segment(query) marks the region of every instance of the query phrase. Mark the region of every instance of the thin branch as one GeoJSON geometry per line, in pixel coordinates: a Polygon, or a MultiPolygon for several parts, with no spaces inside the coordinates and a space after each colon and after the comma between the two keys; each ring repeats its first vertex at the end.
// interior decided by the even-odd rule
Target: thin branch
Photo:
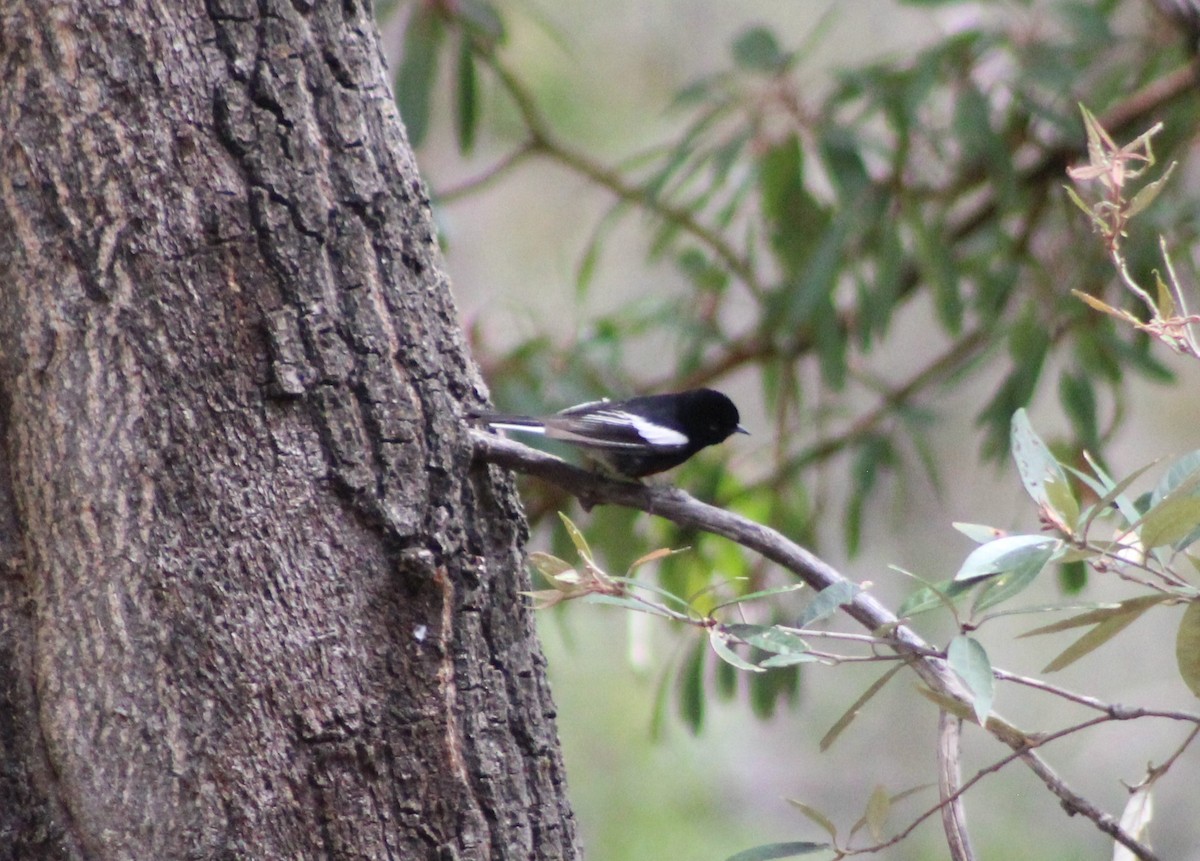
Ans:
{"type": "Polygon", "coordinates": [[[1174,720],[1193,723],[1200,726],[1200,715],[1175,710],[1158,710],[1112,704],[1050,684],[1040,680],[1019,675],[997,668],[992,668],[996,679],[1009,681],[1051,694],[1103,713],[1113,720],[1131,720],[1150,717],[1174,720]]]}
{"type": "MultiPolygon", "coordinates": [[[[1149,117],[1174,100],[1194,93],[1200,60],[1150,83],[1104,114],[1099,120],[1104,128],[1115,134],[1126,132],[1147,121],[1149,117]]],[[[801,329],[786,348],[772,344],[755,331],[727,343],[713,361],[694,370],[686,379],[687,387],[703,385],[736,369],[741,364],[765,355],[782,353],[790,358],[809,352],[815,343],[813,331],[801,329]],[[739,357],[741,361],[733,361],[730,357],[739,357]]],[[[1017,183],[1027,188],[1042,187],[1062,174],[1070,162],[1082,153],[1082,146],[1073,142],[1060,142],[1032,152],[1018,172],[1017,183]]],[[[984,185],[973,206],[956,219],[947,229],[945,242],[952,245],[972,236],[994,217],[999,209],[998,194],[991,185],[984,185]]],[[[900,298],[912,294],[919,282],[920,274],[915,264],[909,264],[901,275],[900,298]]],[[[854,321],[854,315],[842,314],[838,321],[848,332],[854,321]]],[[[961,191],[962,198],[974,196],[979,185],[967,185],[961,191]]],[[[980,183],[993,183],[989,173],[979,177],[980,183]]]]}
{"type": "Polygon", "coordinates": [[[480,174],[451,187],[434,191],[434,196],[438,204],[446,204],[478,192],[497,181],[535,153],[535,147],[527,141],[480,174]]]}
{"type": "Polygon", "coordinates": [[[966,817],[961,790],[961,773],[960,756],[962,719],[943,709],[939,714],[938,760],[939,768],[939,793],[942,822],[951,856],[954,861],[973,861],[976,857],[970,844],[969,834],[966,825],[966,817]]]}
{"type": "MultiPolygon", "coordinates": [[[[613,479],[575,467],[556,457],[482,430],[470,429],[469,434],[476,460],[516,470],[552,483],[577,497],[586,510],[600,504],[613,504],[640,510],[669,520],[681,526],[725,537],[780,565],[817,590],[848,581],[837,570],[774,529],[700,501],[678,488],[649,486],[613,479]]],[[[911,665],[923,681],[944,701],[970,715],[972,696],[942,658],[931,655],[932,647],[869,594],[861,590],[841,609],[870,631],[889,630],[888,645],[903,655],[912,656],[911,665]]],[[[1033,748],[1064,733],[1034,738],[995,714],[988,719],[986,729],[1015,752],[1062,802],[1069,812],[1082,814],[1144,861],[1158,861],[1152,850],[1121,829],[1118,821],[1072,790],[1033,752],[1033,748]]],[[[1093,724],[1076,726],[1072,732],[1093,724]]],[[[1092,723],[1110,719],[1106,715],[1092,723]]]]}
{"type": "Polygon", "coordinates": [[[602,165],[585,152],[571,148],[557,139],[533,97],[518,78],[494,55],[486,58],[517,107],[530,135],[527,149],[558,163],[607,190],[621,200],[636,204],[690,234],[707,247],[747,288],[756,298],[762,298],[766,291],[749,259],[729,244],[719,232],[699,222],[689,209],[668,203],[649,193],[645,188],[629,183],[619,171],[602,165]]]}

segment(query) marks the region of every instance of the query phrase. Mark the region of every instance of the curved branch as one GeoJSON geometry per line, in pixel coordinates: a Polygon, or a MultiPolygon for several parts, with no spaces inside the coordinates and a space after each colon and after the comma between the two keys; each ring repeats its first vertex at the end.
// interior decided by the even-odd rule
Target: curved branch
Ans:
{"type": "MultiPolygon", "coordinates": [[[[473,427],[468,431],[476,461],[508,468],[547,481],[575,496],[586,510],[601,504],[621,505],[661,517],[683,526],[725,537],[784,567],[817,591],[848,580],[839,571],[774,529],[699,500],[682,490],[667,486],[650,486],[610,478],[574,466],[554,456],[473,427]]],[[[888,609],[862,590],[842,609],[871,632],[888,631],[887,641],[898,653],[911,657],[910,663],[937,700],[952,711],[970,715],[972,696],[943,658],[929,654],[935,650],[888,609]]],[[[1121,829],[1117,820],[1071,790],[1032,750],[1041,743],[994,713],[988,720],[986,730],[1013,750],[1060,800],[1069,812],[1082,814],[1144,861],[1158,861],[1152,850],[1121,829]]]]}

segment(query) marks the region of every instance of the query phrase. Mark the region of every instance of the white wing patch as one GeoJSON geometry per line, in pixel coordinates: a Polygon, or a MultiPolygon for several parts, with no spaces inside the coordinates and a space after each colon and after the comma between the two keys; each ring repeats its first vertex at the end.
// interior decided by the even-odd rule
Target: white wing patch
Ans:
{"type": "Polygon", "coordinates": [[[689,441],[685,435],[672,429],[654,423],[639,416],[625,413],[621,413],[632,425],[643,439],[656,446],[682,447],[687,445],[689,441]]]}
{"type": "Polygon", "coordinates": [[[583,415],[576,415],[577,407],[559,414],[560,421],[548,420],[547,436],[596,447],[618,449],[639,449],[648,445],[659,448],[682,448],[688,444],[688,438],[681,433],[631,413],[615,410],[596,410],[583,415]]]}

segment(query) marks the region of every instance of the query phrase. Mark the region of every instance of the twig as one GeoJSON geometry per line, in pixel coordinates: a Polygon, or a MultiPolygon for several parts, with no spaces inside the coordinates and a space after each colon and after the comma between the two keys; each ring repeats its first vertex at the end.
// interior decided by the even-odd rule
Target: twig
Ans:
{"type": "Polygon", "coordinates": [[[997,668],[992,668],[996,679],[1009,681],[1051,694],[1103,713],[1113,720],[1123,721],[1150,717],[1190,722],[1200,726],[1200,715],[1185,712],[1169,710],[1153,710],[1107,703],[1095,698],[1084,695],[1035,679],[1019,675],[997,668]]]}
{"type": "Polygon", "coordinates": [[[750,260],[728,243],[720,233],[699,222],[689,209],[664,202],[641,187],[628,183],[618,171],[600,164],[588,154],[565,145],[555,137],[532,96],[517,77],[495,55],[489,55],[486,59],[513,100],[526,125],[530,138],[525,147],[530,153],[541,154],[604,188],[621,200],[639,205],[693,236],[712,251],[745,285],[760,300],[766,292],[750,260]]]}
{"type": "Polygon", "coordinates": [[[526,142],[506,155],[482,173],[449,188],[436,190],[434,195],[438,204],[450,203],[477,192],[490,185],[514,169],[522,162],[534,153],[534,148],[530,143],[526,142]]]}
{"type": "MultiPolygon", "coordinates": [[[[586,510],[600,504],[615,504],[639,510],[670,520],[681,526],[723,536],[786,568],[817,591],[847,580],[830,565],[771,528],[700,501],[678,488],[649,486],[617,480],[575,467],[556,457],[482,430],[469,430],[476,460],[512,469],[548,481],[576,496],[586,510]]],[[[901,654],[912,656],[911,665],[923,681],[940,697],[970,715],[972,696],[942,658],[930,655],[934,649],[868,593],[860,591],[842,609],[870,631],[889,630],[888,644],[901,654]]],[[[1069,813],[1081,813],[1144,861],[1158,861],[1152,850],[1121,829],[1117,820],[1074,792],[1033,752],[1033,747],[1062,733],[1034,739],[994,713],[987,721],[987,730],[1015,752],[1062,802],[1069,813]]]]}
{"type": "Polygon", "coordinates": [[[943,828],[952,859],[956,861],[974,861],[975,855],[970,843],[962,794],[960,790],[961,780],[960,749],[962,720],[948,711],[942,710],[939,715],[938,761],[939,767],[939,795],[943,828]]]}

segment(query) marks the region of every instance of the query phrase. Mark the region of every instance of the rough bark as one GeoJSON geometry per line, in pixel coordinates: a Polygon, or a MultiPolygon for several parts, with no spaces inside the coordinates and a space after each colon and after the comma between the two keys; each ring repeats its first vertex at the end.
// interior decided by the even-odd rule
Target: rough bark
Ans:
{"type": "Polygon", "coordinates": [[[559,859],[578,854],[541,658],[521,598],[520,520],[510,487],[470,468],[470,444],[456,415],[480,393],[439,264],[426,198],[387,88],[370,7],[360,2],[212,0],[171,3],[8,0],[0,5],[0,628],[0,858],[240,858],[559,859]]]}

